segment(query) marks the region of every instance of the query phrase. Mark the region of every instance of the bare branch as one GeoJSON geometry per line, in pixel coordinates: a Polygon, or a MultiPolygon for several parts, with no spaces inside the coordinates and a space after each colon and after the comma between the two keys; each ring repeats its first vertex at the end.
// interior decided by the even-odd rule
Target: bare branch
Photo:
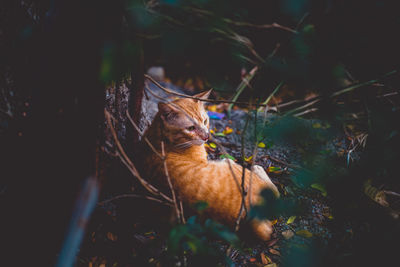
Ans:
{"type": "Polygon", "coordinates": [[[130,115],[128,109],[126,112],[128,118],[132,125],[136,130],[141,137],[142,137],[152,150],[154,153],[162,159],[163,157],[155,148],[151,143],[146,136],[144,136],[142,132],[141,132],[139,128],[133,120],[130,115]]]}
{"type": "Polygon", "coordinates": [[[172,196],[176,214],[179,221],[180,220],[182,222],[180,211],[179,211],[177,202],[175,192],[173,188],[169,174],[167,165],[166,160],[166,158],[164,146],[164,142],[162,140],[161,143],[161,147],[163,163],[165,173],[168,184],[171,191],[172,196]]]}
{"type": "Polygon", "coordinates": [[[144,195],[132,194],[120,194],[122,195],[118,195],[111,198],[97,203],[97,205],[102,206],[108,203],[119,199],[126,198],[142,198],[157,202],[163,204],[170,206],[172,206],[172,204],[168,202],[166,202],[160,199],[149,196],[144,195]]]}
{"type": "Polygon", "coordinates": [[[111,118],[111,114],[105,109],[104,111],[106,120],[109,127],[111,131],[115,143],[117,147],[119,152],[118,154],[121,160],[128,168],[131,172],[147,190],[151,193],[155,195],[158,195],[165,199],[166,201],[173,202],[172,199],[167,196],[160,191],[141,177],[132,161],[128,157],[118,139],[117,135],[113,126],[112,127],[111,118]]]}

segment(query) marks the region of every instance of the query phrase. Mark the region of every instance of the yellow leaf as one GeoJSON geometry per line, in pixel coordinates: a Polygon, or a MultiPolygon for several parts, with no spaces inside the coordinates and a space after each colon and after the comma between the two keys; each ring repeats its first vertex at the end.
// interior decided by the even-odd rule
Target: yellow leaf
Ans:
{"type": "Polygon", "coordinates": [[[261,143],[258,143],[258,147],[261,148],[265,148],[266,146],[263,142],[259,142],[261,143]]]}
{"type": "Polygon", "coordinates": [[[212,112],[216,112],[217,110],[217,105],[211,105],[207,107],[208,110],[212,112]]]}
{"type": "Polygon", "coordinates": [[[311,126],[314,128],[321,128],[321,124],[319,123],[315,123],[311,126]]]}
{"type": "Polygon", "coordinates": [[[267,168],[267,172],[270,173],[274,173],[278,174],[282,173],[282,169],[280,167],[270,166],[267,168]]]}
{"type": "Polygon", "coordinates": [[[210,133],[214,134],[216,132],[212,129],[211,128],[210,133]]]}
{"type": "Polygon", "coordinates": [[[313,234],[307,230],[303,229],[298,231],[297,230],[296,234],[303,237],[309,238],[313,236],[313,234]]]}
{"type": "Polygon", "coordinates": [[[296,217],[297,216],[293,216],[289,217],[289,218],[286,223],[289,224],[293,223],[295,221],[296,217]]]}
{"type": "Polygon", "coordinates": [[[227,135],[232,133],[233,131],[233,129],[227,126],[223,132],[223,134],[227,135]]]}
{"type": "Polygon", "coordinates": [[[316,183],[315,184],[311,184],[311,187],[320,191],[322,195],[326,197],[327,196],[327,192],[324,186],[320,184],[316,183]]]}
{"type": "Polygon", "coordinates": [[[254,156],[249,156],[251,157],[246,157],[243,159],[247,162],[251,161],[253,157],[254,156]]]}
{"type": "Polygon", "coordinates": [[[278,267],[276,263],[269,263],[271,264],[264,265],[264,267],[278,267]]]}
{"type": "Polygon", "coordinates": [[[279,221],[276,219],[274,220],[273,221],[272,219],[271,224],[274,225],[279,221]]]}
{"type": "Polygon", "coordinates": [[[215,149],[217,147],[215,143],[210,143],[209,145],[210,147],[215,149]]]}

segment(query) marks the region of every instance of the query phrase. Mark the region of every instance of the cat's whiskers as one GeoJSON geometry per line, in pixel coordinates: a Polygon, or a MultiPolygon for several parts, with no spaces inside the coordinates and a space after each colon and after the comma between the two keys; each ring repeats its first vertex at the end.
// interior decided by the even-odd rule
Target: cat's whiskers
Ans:
{"type": "Polygon", "coordinates": [[[175,145],[176,148],[181,149],[185,149],[191,147],[193,144],[192,140],[191,140],[181,143],[175,145]]]}

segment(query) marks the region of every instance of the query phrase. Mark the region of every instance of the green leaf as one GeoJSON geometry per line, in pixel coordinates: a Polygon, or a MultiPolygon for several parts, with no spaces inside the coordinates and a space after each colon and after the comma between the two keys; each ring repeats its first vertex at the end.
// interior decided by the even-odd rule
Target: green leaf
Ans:
{"type": "Polygon", "coordinates": [[[327,192],[324,186],[320,184],[316,183],[315,184],[311,184],[311,187],[318,190],[322,193],[322,195],[326,197],[327,196],[327,192]]]}
{"type": "Polygon", "coordinates": [[[296,218],[296,216],[293,216],[289,217],[289,218],[286,223],[286,224],[290,224],[294,222],[296,218]]]}
{"type": "Polygon", "coordinates": [[[220,154],[220,159],[224,159],[225,158],[232,159],[230,160],[236,161],[236,159],[232,156],[228,154],[222,154],[221,156],[220,154]]]}
{"type": "Polygon", "coordinates": [[[214,133],[214,136],[221,137],[225,137],[226,135],[225,134],[221,132],[222,133],[214,133]]]}

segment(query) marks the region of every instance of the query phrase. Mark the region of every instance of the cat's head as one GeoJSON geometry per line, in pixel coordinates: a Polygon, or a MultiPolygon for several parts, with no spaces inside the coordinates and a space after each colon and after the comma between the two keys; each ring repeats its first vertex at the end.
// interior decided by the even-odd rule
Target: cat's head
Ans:
{"type": "MultiPolygon", "coordinates": [[[[179,149],[184,149],[196,145],[203,145],[208,140],[209,134],[209,118],[204,108],[204,102],[199,100],[187,98],[181,98],[168,103],[158,103],[159,114],[162,120],[163,134],[170,144],[179,149]]],[[[207,99],[211,91],[210,90],[193,96],[202,99],[207,99]]]]}

